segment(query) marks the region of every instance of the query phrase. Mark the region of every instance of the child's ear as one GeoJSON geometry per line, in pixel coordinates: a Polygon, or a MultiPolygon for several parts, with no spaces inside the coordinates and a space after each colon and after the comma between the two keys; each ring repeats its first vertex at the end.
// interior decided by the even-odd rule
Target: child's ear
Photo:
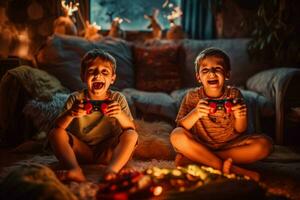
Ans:
{"type": "Polygon", "coordinates": [[[115,82],[116,78],[116,75],[115,72],[111,79],[111,83],[109,84],[113,84],[115,82]]]}
{"type": "Polygon", "coordinates": [[[230,72],[227,72],[225,76],[225,80],[229,80],[230,76],[230,72]]]}
{"type": "Polygon", "coordinates": [[[201,81],[199,73],[196,73],[196,78],[199,83],[201,83],[201,81]]]}

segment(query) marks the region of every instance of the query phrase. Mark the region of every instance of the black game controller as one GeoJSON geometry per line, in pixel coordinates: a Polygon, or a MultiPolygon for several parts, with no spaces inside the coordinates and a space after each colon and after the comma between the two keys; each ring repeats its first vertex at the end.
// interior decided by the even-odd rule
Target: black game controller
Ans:
{"type": "Polygon", "coordinates": [[[113,101],[111,100],[85,100],[83,101],[84,107],[85,111],[86,109],[87,114],[89,114],[95,111],[98,111],[103,113],[101,114],[106,114],[106,112],[108,105],[113,101]]]}
{"type": "Polygon", "coordinates": [[[209,114],[213,114],[218,110],[225,110],[226,113],[230,113],[232,110],[231,111],[232,106],[236,104],[244,102],[242,101],[244,100],[240,98],[234,99],[231,98],[227,99],[220,99],[216,100],[212,99],[208,99],[208,103],[210,108],[209,112],[211,113],[209,114]]]}

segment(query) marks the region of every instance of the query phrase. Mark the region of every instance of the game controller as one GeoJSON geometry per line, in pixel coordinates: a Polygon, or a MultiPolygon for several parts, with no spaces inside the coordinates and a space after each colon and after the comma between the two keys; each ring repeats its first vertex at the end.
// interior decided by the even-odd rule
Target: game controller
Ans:
{"type": "Polygon", "coordinates": [[[98,111],[103,113],[101,114],[106,114],[107,109],[108,105],[113,101],[111,100],[84,100],[83,102],[84,106],[85,111],[86,109],[87,114],[89,114],[95,111],[98,111]]]}
{"type": "Polygon", "coordinates": [[[209,111],[210,114],[213,114],[217,112],[217,110],[225,110],[226,113],[228,113],[232,112],[232,106],[236,104],[241,103],[243,100],[239,98],[240,99],[220,99],[216,100],[212,99],[208,99],[208,103],[210,108],[209,111]]]}

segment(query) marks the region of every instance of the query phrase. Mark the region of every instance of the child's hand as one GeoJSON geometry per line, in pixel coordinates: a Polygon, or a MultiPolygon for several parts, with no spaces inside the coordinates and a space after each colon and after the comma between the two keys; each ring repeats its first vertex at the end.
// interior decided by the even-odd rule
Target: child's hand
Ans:
{"type": "Polygon", "coordinates": [[[207,117],[209,113],[209,108],[207,100],[201,99],[200,99],[198,103],[194,109],[194,112],[197,113],[198,117],[201,118],[203,117],[207,117]]]}
{"type": "Polygon", "coordinates": [[[233,114],[236,119],[243,118],[247,117],[247,107],[245,103],[243,102],[244,103],[237,104],[232,106],[232,110],[233,114]]]}
{"type": "Polygon", "coordinates": [[[72,117],[79,118],[87,114],[85,108],[84,110],[84,106],[83,101],[76,101],[73,105],[69,111],[69,112],[72,117]]]}
{"type": "Polygon", "coordinates": [[[118,118],[121,114],[122,112],[120,104],[118,102],[114,101],[115,102],[110,103],[107,108],[106,111],[105,115],[111,117],[113,117],[118,118]]]}

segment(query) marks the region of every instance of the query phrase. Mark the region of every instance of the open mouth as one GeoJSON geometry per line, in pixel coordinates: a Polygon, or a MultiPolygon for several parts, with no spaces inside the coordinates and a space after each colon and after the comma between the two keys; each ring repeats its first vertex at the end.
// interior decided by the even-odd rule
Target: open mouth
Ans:
{"type": "Polygon", "coordinates": [[[213,84],[218,84],[218,80],[208,80],[208,82],[207,80],[208,84],[215,85],[213,84]]]}
{"type": "Polygon", "coordinates": [[[104,83],[100,82],[94,82],[92,85],[93,88],[96,89],[101,89],[104,85],[104,83]]]}

